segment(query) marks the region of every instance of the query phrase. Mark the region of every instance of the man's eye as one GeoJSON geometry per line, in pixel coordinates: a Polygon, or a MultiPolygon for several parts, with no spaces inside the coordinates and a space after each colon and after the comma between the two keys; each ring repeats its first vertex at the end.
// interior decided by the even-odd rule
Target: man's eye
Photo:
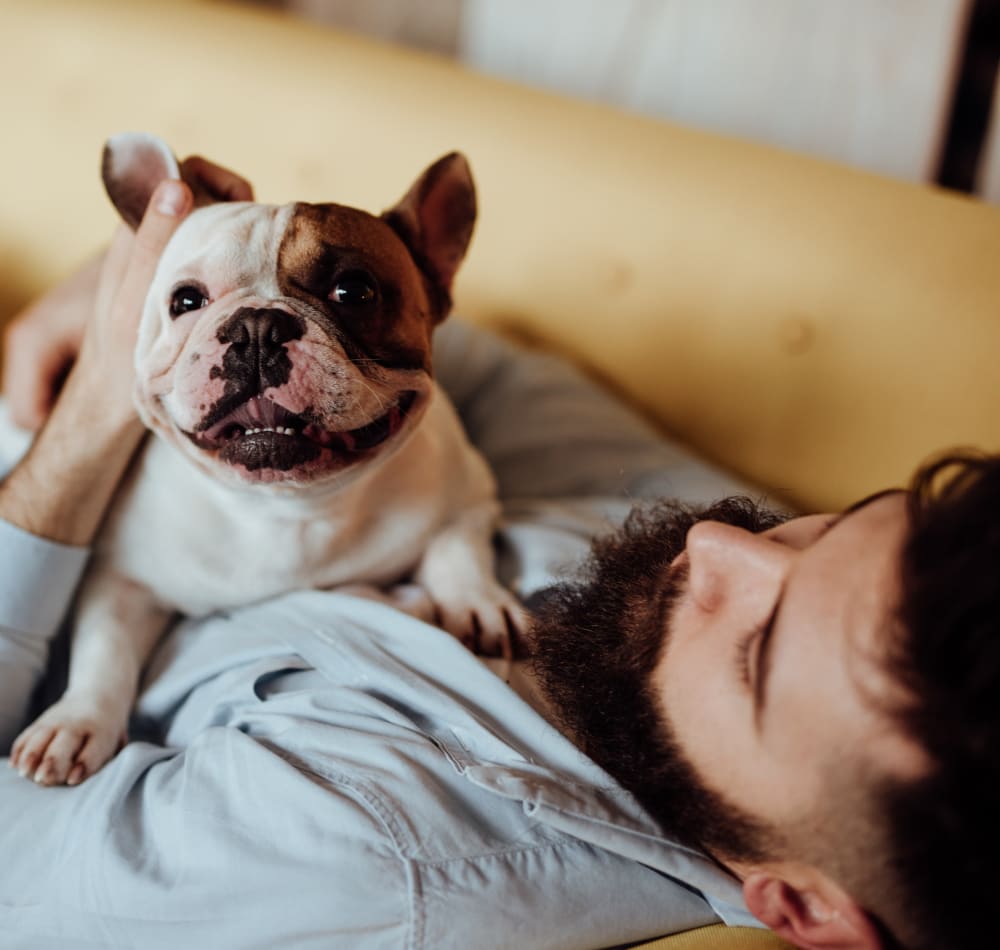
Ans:
{"type": "Polygon", "coordinates": [[[763,626],[752,630],[737,643],[735,655],[736,669],[738,677],[745,687],[750,688],[752,684],[751,667],[751,658],[753,647],[763,630],[763,626]]]}
{"type": "Polygon", "coordinates": [[[353,271],[341,275],[337,280],[329,296],[334,303],[347,306],[365,306],[374,302],[377,295],[377,289],[374,279],[363,271],[353,271]]]}
{"type": "Polygon", "coordinates": [[[202,308],[208,305],[209,299],[201,288],[191,285],[185,285],[175,290],[172,295],[170,305],[170,316],[176,318],[185,313],[202,308]]]}

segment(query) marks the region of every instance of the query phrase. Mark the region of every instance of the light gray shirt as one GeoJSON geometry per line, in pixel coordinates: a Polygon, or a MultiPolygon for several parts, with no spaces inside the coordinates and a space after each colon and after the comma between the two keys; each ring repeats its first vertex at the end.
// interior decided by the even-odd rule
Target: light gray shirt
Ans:
{"type": "MultiPolygon", "coordinates": [[[[735,881],[702,855],[664,838],[634,800],[546,720],[530,679],[516,665],[481,662],[445,633],[381,604],[334,592],[300,592],[232,612],[183,622],[161,644],[146,673],[129,744],[101,771],[77,788],[42,788],[0,768],[0,942],[4,948],[127,947],[145,948],[454,947],[607,947],[714,922],[752,923],[735,881]]],[[[505,506],[499,571],[523,596],[550,584],[582,557],[591,535],[619,521],[633,499],[658,494],[705,501],[740,487],[666,443],[635,417],[561,362],[515,349],[454,321],[436,341],[438,374],[498,477],[505,506]]],[[[44,669],[48,645],[85,561],[85,551],[53,545],[0,522],[0,731],[8,743],[23,723],[28,695],[44,669]]]]}

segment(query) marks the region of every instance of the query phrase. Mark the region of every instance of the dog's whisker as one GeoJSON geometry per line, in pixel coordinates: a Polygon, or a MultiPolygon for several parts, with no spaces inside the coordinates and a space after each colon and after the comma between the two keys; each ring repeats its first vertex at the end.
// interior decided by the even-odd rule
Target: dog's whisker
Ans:
{"type": "MultiPolygon", "coordinates": [[[[359,385],[365,388],[374,398],[377,404],[379,414],[386,412],[390,408],[381,394],[364,380],[358,380],[359,385]]],[[[357,403],[361,403],[359,399],[357,403]]]]}

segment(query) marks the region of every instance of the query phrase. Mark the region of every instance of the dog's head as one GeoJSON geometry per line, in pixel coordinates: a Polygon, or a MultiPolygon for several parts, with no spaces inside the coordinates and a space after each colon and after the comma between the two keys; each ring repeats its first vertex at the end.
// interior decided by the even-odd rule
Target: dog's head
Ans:
{"type": "MultiPolygon", "coordinates": [[[[474,188],[466,159],[454,152],[428,167],[398,204],[379,216],[336,204],[268,205],[214,200],[224,196],[196,192],[199,205],[178,229],[162,255],[141,319],[136,354],[136,403],[146,425],[215,476],[231,483],[296,487],[328,480],[341,480],[364,463],[384,458],[404,441],[426,409],[431,390],[431,337],[434,326],[449,313],[451,282],[469,243],[476,213],[474,188]]],[[[102,170],[108,193],[124,219],[135,227],[159,181],[181,174],[170,149],[150,135],[127,134],[108,141],[102,170]]]]}

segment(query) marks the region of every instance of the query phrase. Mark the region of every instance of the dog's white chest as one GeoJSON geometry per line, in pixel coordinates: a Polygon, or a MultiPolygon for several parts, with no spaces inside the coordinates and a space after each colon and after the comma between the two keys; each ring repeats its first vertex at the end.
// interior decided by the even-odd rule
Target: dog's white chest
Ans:
{"type": "Polygon", "coordinates": [[[404,578],[413,570],[433,536],[463,509],[486,502],[493,496],[493,480],[483,460],[468,443],[448,402],[436,393],[425,418],[409,440],[388,459],[341,490],[319,495],[277,496],[266,491],[233,490],[211,479],[161,440],[153,438],[142,453],[112,515],[99,552],[112,568],[149,588],[161,602],[192,616],[252,602],[294,589],[331,587],[351,583],[387,584],[404,578]]]}

